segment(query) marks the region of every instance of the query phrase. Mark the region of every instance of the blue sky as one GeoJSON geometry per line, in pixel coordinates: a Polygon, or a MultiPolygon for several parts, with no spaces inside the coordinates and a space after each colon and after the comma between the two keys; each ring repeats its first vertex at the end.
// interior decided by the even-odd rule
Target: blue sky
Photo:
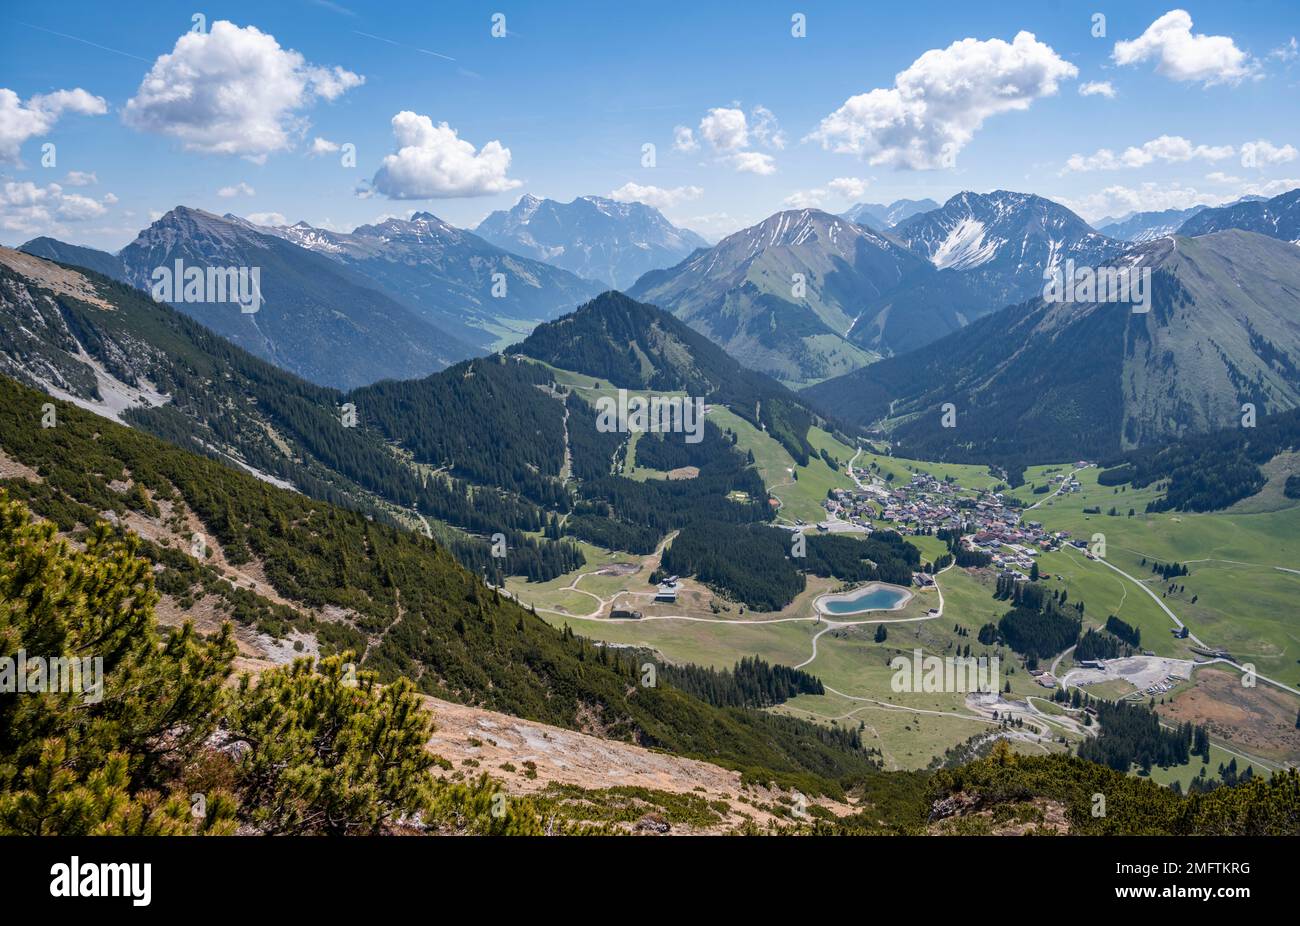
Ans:
{"type": "Polygon", "coordinates": [[[7,1],[0,18],[0,242],[10,246],[42,233],[115,251],[155,216],[178,204],[276,221],[276,217],[342,229],[419,209],[467,228],[526,193],[563,200],[590,193],[645,199],[712,240],[792,205],[815,205],[837,213],[857,200],[878,202],[1002,188],[1039,193],[1066,203],[1091,220],[1137,209],[1223,203],[1250,191],[1271,194],[1300,185],[1300,63],[1295,44],[1300,18],[1294,1],[1240,4],[1104,3],[908,3],[891,5],[852,3],[453,3],[266,2],[208,4],[204,34],[190,35],[194,2],[113,4],[7,1]],[[791,36],[795,12],[806,14],[806,36],[791,36]],[[504,13],[506,37],[493,37],[493,13],[504,13]],[[341,163],[343,144],[355,145],[355,167],[341,163]],[[1094,11],[1105,14],[1105,37],[1095,37],[1094,11]],[[642,165],[645,144],[655,145],[655,166],[642,165]],[[54,143],[55,164],[41,164],[45,143],[54,143]]]}

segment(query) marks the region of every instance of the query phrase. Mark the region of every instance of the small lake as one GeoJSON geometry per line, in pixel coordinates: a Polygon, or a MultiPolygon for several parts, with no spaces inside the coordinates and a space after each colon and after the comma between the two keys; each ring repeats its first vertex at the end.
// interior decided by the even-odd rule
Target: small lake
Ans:
{"type": "Polygon", "coordinates": [[[817,605],[823,613],[835,615],[849,615],[879,610],[892,610],[900,607],[911,598],[911,592],[900,587],[876,583],[855,591],[841,594],[824,596],[818,599],[817,605]]]}

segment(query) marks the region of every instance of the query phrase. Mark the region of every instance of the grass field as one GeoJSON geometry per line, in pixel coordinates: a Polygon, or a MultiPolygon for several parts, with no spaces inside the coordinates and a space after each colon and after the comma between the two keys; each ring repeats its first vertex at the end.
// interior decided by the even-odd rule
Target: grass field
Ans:
{"type": "MultiPolygon", "coordinates": [[[[1266,511],[1144,514],[1145,505],[1158,494],[1150,489],[1118,491],[1097,484],[1098,469],[1080,471],[1081,492],[1054,498],[1032,514],[1051,530],[1068,530],[1078,538],[1104,534],[1107,560],[1151,588],[1205,644],[1226,649],[1237,661],[1254,663],[1259,673],[1300,688],[1300,574],[1282,569],[1300,569],[1300,505],[1266,511]],[[1151,572],[1152,561],[1187,564],[1191,574],[1174,580],[1176,591],[1151,572]],[[1098,507],[1103,514],[1085,514],[1083,509],[1098,507]],[[1113,506],[1120,514],[1107,514],[1113,506]]],[[[1118,574],[1088,562],[1076,551],[1044,557],[1042,568],[1067,575],[1067,582],[1077,583],[1090,615],[1104,620],[1107,613],[1116,613],[1143,629],[1143,645],[1162,655],[1180,655],[1187,645],[1171,639],[1172,622],[1148,596],[1118,574]]],[[[1036,470],[1029,470],[1026,476],[1032,483],[1036,470]]]]}
{"type": "MultiPolygon", "coordinates": [[[[608,643],[649,647],[673,662],[729,667],[743,656],[757,655],[773,663],[801,665],[843,695],[801,696],[775,710],[838,724],[859,724],[867,743],[880,749],[888,767],[917,768],[990,726],[965,706],[962,694],[893,693],[889,660],[899,654],[951,655],[970,644],[972,656],[994,654],[976,641],[980,626],[999,619],[1008,605],[993,598],[993,572],[950,569],[939,578],[946,606],[942,619],[910,621],[937,603],[936,592],[919,593],[903,612],[891,614],[886,641],[875,641],[875,624],[827,629],[812,620],[811,600],[834,583],[815,579],[791,606],[775,614],[747,614],[694,583],[676,606],[648,605],[654,560],[583,545],[587,566],[547,583],[508,582],[508,589],[554,624],[608,643]],[[582,617],[611,602],[658,618],[678,613],[698,620],[609,621],[582,617]],[[621,574],[591,574],[619,564],[621,574]]],[[[1300,505],[1283,497],[1275,478],[1260,496],[1213,514],[1143,513],[1158,491],[1099,486],[1096,467],[1078,471],[1081,492],[1056,496],[1032,491],[1075,466],[1061,463],[1027,469],[1026,484],[1011,493],[1029,504],[1040,503],[1024,517],[1085,540],[1104,535],[1106,562],[1091,560],[1070,546],[1037,559],[1049,587],[1066,591],[1069,601],[1084,603],[1087,624],[1100,627],[1112,613],[1141,630],[1143,648],[1162,656],[1195,659],[1191,641],[1174,638],[1171,619],[1143,588],[1150,590],[1208,646],[1226,649],[1237,661],[1253,663],[1260,674],[1300,688],[1300,572],[1300,543],[1300,505]],[[1186,563],[1191,573],[1169,584],[1151,572],[1152,561],[1186,563]],[[1107,566],[1107,562],[1136,578],[1143,587],[1107,566]]],[[[1235,751],[1269,763],[1300,761],[1300,732],[1289,738],[1300,700],[1277,689],[1239,697],[1240,672],[1225,668],[1180,687],[1160,709],[1171,722],[1189,719],[1209,725],[1214,744],[1210,774],[1235,751]]],[[[822,429],[810,429],[808,442],[834,459],[834,468],[816,454],[801,468],[773,438],[727,409],[714,406],[708,418],[736,435],[739,450],[751,452],[770,495],[780,500],[779,521],[815,523],[825,517],[822,504],[830,489],[853,487],[844,467],[857,451],[822,429]]],[[[983,466],[938,464],[862,451],[853,465],[905,484],[916,471],[957,480],[968,493],[999,487],[1000,477],[983,466]]],[[[1050,716],[1065,716],[1011,653],[1001,652],[1003,679],[1011,684],[1010,698],[1034,697],[1039,710],[1050,716]]],[[[618,391],[590,377],[556,370],[557,380],[581,390],[591,400],[618,391]]],[[[1152,770],[1154,781],[1187,785],[1201,763],[1199,758],[1183,769],[1152,770]]],[[[635,437],[623,471],[632,478],[663,478],[663,473],[635,466],[635,437]]],[[[944,553],[944,544],[932,537],[912,537],[926,561],[944,553]]],[[[1121,697],[1131,690],[1124,682],[1090,688],[1098,696],[1121,697]]],[[[1290,459],[1265,470],[1283,478],[1297,463],[1290,459]]],[[[1017,743],[1025,751],[1061,748],[1055,744],[1017,743]]]]}

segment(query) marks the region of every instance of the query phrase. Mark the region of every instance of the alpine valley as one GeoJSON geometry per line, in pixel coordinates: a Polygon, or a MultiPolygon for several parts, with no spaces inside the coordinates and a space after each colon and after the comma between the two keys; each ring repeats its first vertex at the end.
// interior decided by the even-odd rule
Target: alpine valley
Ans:
{"type": "Polygon", "coordinates": [[[1288,197],[1196,213],[1206,232],[1110,238],[1037,195],[963,193],[930,210],[846,218],[811,209],[780,212],[711,246],[676,233],[653,208],[584,196],[567,205],[527,197],[468,233],[423,212],[342,232],[174,208],[115,255],[43,237],[0,253],[0,482],[12,531],[31,517],[93,556],[101,543],[127,542],[153,577],[159,634],[186,622],[267,681],[297,655],[352,660],[383,684],[404,686],[438,717],[442,832],[528,831],[549,813],[552,827],[611,831],[926,833],[1019,831],[972,808],[998,805],[1011,820],[1047,806],[1041,832],[1256,832],[1232,814],[1229,794],[1272,803],[1295,788],[1297,682],[1285,645],[1300,513],[1300,252],[1284,230],[1288,197]],[[150,294],[155,266],[260,266],[264,305],[247,315],[227,302],[156,301],[150,294]],[[1150,273],[1150,304],[1046,300],[1042,281],[1065,262],[1150,273]],[[994,689],[899,688],[890,663],[917,653],[995,658],[1012,668],[994,689]],[[669,400],[700,405],[699,429],[609,426],[601,410],[669,400]],[[463,809],[497,785],[522,795],[507,824],[463,809]],[[1239,570],[1250,573],[1255,618],[1239,621],[1239,570]],[[1112,547],[1104,559],[1081,544],[1101,526],[1112,547]],[[1262,687],[1233,686],[1249,652],[1262,687]],[[1090,794],[1107,787],[1113,814],[1093,818],[1090,794]],[[817,810],[808,821],[787,804],[797,792],[817,810]],[[1238,422],[1248,405],[1259,427],[1246,441],[1238,422]],[[1232,714],[1210,706],[1230,691],[1232,714]]]}

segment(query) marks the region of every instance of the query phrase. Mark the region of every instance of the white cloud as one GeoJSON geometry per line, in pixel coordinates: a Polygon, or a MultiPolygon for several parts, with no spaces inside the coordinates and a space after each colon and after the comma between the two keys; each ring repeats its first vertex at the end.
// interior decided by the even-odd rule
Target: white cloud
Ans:
{"type": "Polygon", "coordinates": [[[1186,162],[1195,158],[1213,161],[1222,160],[1233,156],[1235,149],[1231,146],[1194,145],[1185,137],[1163,135],[1140,146],[1131,146],[1118,155],[1109,149],[1100,149],[1091,155],[1076,154],[1069,157],[1064,173],[1144,167],[1158,160],[1168,163],[1186,162]]]}
{"type": "Polygon", "coordinates": [[[57,232],[63,222],[76,222],[102,217],[118,198],[110,193],[99,200],[81,194],[67,193],[57,182],[42,186],[30,181],[9,181],[0,186],[0,229],[27,234],[57,232]]]}
{"type": "Polygon", "coordinates": [[[692,129],[686,126],[678,125],[673,130],[674,137],[673,148],[678,151],[685,153],[690,153],[699,150],[699,145],[694,136],[692,129]]]}
{"type": "Polygon", "coordinates": [[[775,160],[771,155],[759,152],[749,151],[741,151],[729,156],[728,161],[738,172],[745,172],[760,175],[770,175],[776,171],[775,160]]]}
{"type": "Polygon", "coordinates": [[[458,137],[456,132],[445,121],[434,127],[430,117],[403,110],[392,118],[392,128],[398,143],[398,151],[385,157],[373,180],[373,189],[392,199],[419,199],[465,197],[496,194],[521,186],[522,182],[507,177],[512,153],[497,140],[487,142],[477,152],[472,144],[458,137]]]}
{"type": "Polygon", "coordinates": [[[749,145],[747,118],[743,110],[732,108],[715,108],[710,110],[701,121],[699,126],[701,135],[716,151],[725,152],[739,150],[749,145]]]}
{"type": "Polygon", "coordinates": [[[1113,86],[1109,81],[1099,81],[1095,82],[1085,82],[1079,86],[1078,91],[1081,96],[1090,96],[1099,95],[1111,99],[1117,97],[1117,92],[1113,86]]]}
{"type": "Polygon", "coordinates": [[[789,208],[821,208],[826,200],[832,196],[837,196],[854,202],[864,196],[869,184],[867,179],[852,177],[839,177],[831,180],[823,187],[797,191],[783,199],[782,205],[789,208]]]}
{"type": "Polygon", "coordinates": [[[66,176],[64,182],[66,186],[80,187],[98,184],[97,175],[93,172],[71,171],[66,176]]]}
{"type": "MultiPolygon", "coordinates": [[[[744,110],[737,107],[710,108],[699,124],[699,136],[709,145],[719,162],[726,164],[741,172],[769,175],[776,171],[775,160],[772,155],[753,150],[753,145],[775,150],[784,149],[786,138],[773,113],[764,106],[758,105],[753,108],[747,116],[744,110]]],[[[679,125],[675,131],[675,148],[684,151],[692,151],[699,147],[691,130],[679,125]]]]}
{"type": "Polygon", "coordinates": [[[871,181],[863,178],[847,177],[832,179],[827,185],[831,191],[849,200],[857,200],[863,197],[871,181]]]}
{"type": "Polygon", "coordinates": [[[1179,8],[1160,16],[1137,39],[1116,42],[1112,56],[1118,65],[1129,65],[1155,59],[1157,72],[1174,80],[1200,82],[1207,86],[1223,83],[1237,83],[1252,72],[1249,56],[1237,47],[1232,37],[1195,34],[1191,31],[1193,22],[1189,13],[1179,8]]]}
{"type": "Polygon", "coordinates": [[[821,208],[826,190],[818,188],[804,191],[797,191],[784,199],[781,205],[792,209],[821,208]]]}
{"type": "Polygon", "coordinates": [[[703,195],[703,189],[697,186],[684,186],[666,189],[650,185],[642,185],[631,181],[608,194],[611,199],[627,202],[641,202],[659,209],[671,208],[683,202],[698,199],[703,195]]]}
{"type": "Polygon", "coordinates": [[[63,114],[101,115],[107,112],[107,104],[105,100],[79,88],[31,96],[25,104],[11,89],[0,88],[0,161],[18,163],[21,146],[29,139],[49,132],[63,114]]]}
{"type": "Polygon", "coordinates": [[[1269,58],[1275,58],[1284,62],[1295,60],[1300,53],[1300,45],[1297,41],[1297,37],[1292,36],[1289,41],[1278,48],[1269,53],[1269,58]]]}
{"type": "Polygon", "coordinates": [[[224,187],[218,190],[217,195],[222,198],[231,198],[239,196],[255,196],[255,190],[250,185],[242,181],[235,185],[224,187]]]}
{"type": "Polygon", "coordinates": [[[1216,205],[1232,198],[1219,195],[1208,195],[1180,184],[1160,184],[1152,182],[1133,187],[1118,185],[1107,187],[1100,191],[1080,198],[1052,197],[1090,221],[1107,215],[1121,215],[1135,212],[1158,211],[1169,209],[1185,209],[1200,204],[1216,205]]]}
{"type": "Polygon", "coordinates": [[[309,155],[314,156],[319,156],[330,153],[336,152],[340,150],[340,144],[321,137],[315,137],[308,151],[309,155]]]}
{"type": "Polygon", "coordinates": [[[1115,185],[1081,198],[1052,197],[1090,221],[1106,216],[1139,212],[1189,208],[1195,205],[1218,206],[1233,202],[1248,194],[1269,197],[1300,187],[1300,179],[1288,178],[1252,183],[1240,183],[1240,179],[1220,174],[1211,174],[1206,178],[1218,183],[1232,184],[1232,188],[1221,192],[1208,192],[1178,183],[1161,184],[1153,182],[1134,187],[1115,185]]]}
{"type": "Polygon", "coordinates": [[[715,212],[692,217],[675,223],[680,226],[687,228],[714,242],[749,225],[753,221],[733,216],[725,212],[715,212]]]}
{"type": "Polygon", "coordinates": [[[1232,175],[1228,175],[1221,171],[1214,171],[1205,175],[1205,179],[1214,183],[1225,184],[1237,184],[1245,182],[1243,178],[1232,175]]]}
{"type": "Polygon", "coordinates": [[[289,148],[308,125],[302,112],[318,99],[333,100],[365,79],[340,67],[329,68],[308,64],[298,51],[283,49],[274,37],[252,26],[240,27],[226,21],[216,21],[207,33],[189,32],[177,39],[172,53],[159,56],[124,111],[124,122],[137,129],[178,138],[187,150],[241,156],[260,161],[271,153],[289,148]]]}
{"type": "Polygon", "coordinates": [[[250,222],[256,225],[271,227],[285,226],[290,224],[287,218],[283,215],[277,212],[260,212],[248,214],[245,218],[250,222]]]}
{"type": "Polygon", "coordinates": [[[1294,146],[1287,144],[1279,147],[1266,140],[1261,139],[1256,141],[1244,143],[1241,147],[1241,166],[1249,168],[1253,167],[1260,168],[1289,162],[1295,160],[1300,153],[1294,146]]]}
{"type": "Polygon", "coordinates": [[[1300,188],[1300,178],[1281,178],[1269,181],[1248,183],[1243,186],[1238,195],[1257,195],[1269,198],[1300,188]]]}
{"type": "Polygon", "coordinates": [[[750,130],[757,143],[761,146],[780,150],[785,147],[786,136],[779,126],[775,116],[771,111],[762,105],[757,105],[751,111],[752,124],[750,130]]]}
{"type": "Polygon", "coordinates": [[[808,138],[820,142],[825,149],[864,156],[871,164],[913,169],[931,169],[954,166],[956,155],[968,144],[987,118],[1002,113],[1027,110],[1035,99],[1056,94],[1061,80],[1077,77],[1078,69],[1028,32],[1022,31],[1009,43],[999,39],[983,41],[967,37],[943,49],[930,49],[895,77],[894,87],[851,96],[839,109],[824,118],[808,138]]]}

